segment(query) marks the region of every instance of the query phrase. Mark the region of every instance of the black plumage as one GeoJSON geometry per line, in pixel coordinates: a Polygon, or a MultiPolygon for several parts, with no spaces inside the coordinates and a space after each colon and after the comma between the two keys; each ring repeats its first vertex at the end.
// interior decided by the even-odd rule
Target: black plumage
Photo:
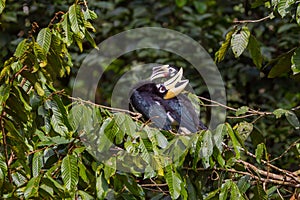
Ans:
{"type": "Polygon", "coordinates": [[[179,94],[172,98],[166,99],[165,97],[168,91],[164,84],[156,84],[152,82],[146,82],[140,84],[134,88],[130,97],[130,103],[133,108],[137,111],[141,113],[146,120],[150,120],[157,127],[166,130],[170,130],[174,127],[178,129],[178,132],[182,132],[186,133],[195,132],[202,129],[207,129],[202,123],[199,119],[194,107],[188,97],[183,94],[179,94]]]}

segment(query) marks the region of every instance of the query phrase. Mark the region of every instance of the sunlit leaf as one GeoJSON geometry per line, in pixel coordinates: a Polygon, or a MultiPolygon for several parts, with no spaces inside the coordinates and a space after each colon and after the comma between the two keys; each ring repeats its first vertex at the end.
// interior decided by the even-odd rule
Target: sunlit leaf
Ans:
{"type": "Polygon", "coordinates": [[[96,188],[97,198],[100,199],[104,199],[106,197],[108,190],[108,185],[105,179],[104,180],[103,172],[101,172],[96,178],[96,188]]]}
{"type": "Polygon", "coordinates": [[[205,131],[204,135],[203,136],[200,152],[200,155],[202,159],[202,162],[205,168],[208,168],[210,166],[209,161],[209,157],[212,155],[213,151],[213,145],[212,136],[210,131],[205,131]]]}
{"type": "Polygon", "coordinates": [[[233,34],[231,40],[231,47],[234,54],[236,58],[240,56],[244,51],[247,48],[250,36],[250,32],[247,26],[243,26],[240,30],[236,30],[233,34]]]}
{"type": "Polygon", "coordinates": [[[245,106],[241,106],[243,107],[238,108],[235,115],[237,116],[242,115],[248,112],[249,108],[250,107],[245,106]]]}
{"type": "Polygon", "coordinates": [[[33,177],[36,177],[40,175],[40,172],[43,166],[43,152],[41,151],[39,151],[35,153],[32,160],[32,173],[33,177]]]}
{"type": "Polygon", "coordinates": [[[265,155],[265,158],[267,158],[267,152],[266,147],[264,143],[262,143],[258,145],[255,152],[256,157],[256,161],[259,163],[261,163],[261,160],[264,155],[265,155]]]}
{"type": "MultiPolygon", "coordinates": [[[[78,193],[82,200],[92,200],[95,198],[92,196],[88,193],[82,190],[79,190],[78,193]]],[[[99,199],[101,199],[100,197],[99,199]]]]}
{"type": "Polygon", "coordinates": [[[287,112],[289,112],[287,110],[280,108],[275,110],[274,109],[273,113],[276,117],[278,119],[279,118],[287,112]]]}
{"type": "Polygon", "coordinates": [[[6,0],[0,0],[0,15],[2,13],[5,7],[5,4],[6,0]]]}
{"type": "Polygon", "coordinates": [[[69,16],[67,12],[65,15],[63,15],[62,27],[64,31],[64,41],[69,47],[73,42],[73,31],[72,33],[71,28],[69,22],[69,16]]]}
{"type": "Polygon", "coordinates": [[[221,62],[225,57],[227,51],[230,46],[231,42],[231,40],[232,36],[235,31],[235,29],[233,29],[227,33],[226,36],[225,40],[222,44],[220,48],[215,54],[215,61],[217,62],[221,62]]]}
{"type": "Polygon", "coordinates": [[[9,98],[10,92],[9,93],[10,89],[10,85],[9,85],[4,84],[0,85],[0,111],[1,113],[4,107],[3,106],[4,104],[3,103],[9,98]]]}
{"type": "Polygon", "coordinates": [[[240,191],[238,187],[235,183],[236,182],[232,182],[231,187],[230,196],[230,200],[244,200],[244,199],[241,192],[240,191]]]}
{"type": "Polygon", "coordinates": [[[228,135],[229,135],[233,145],[234,150],[236,154],[236,158],[239,159],[240,157],[240,145],[235,135],[231,126],[229,125],[231,124],[226,123],[228,135]]]}
{"type": "Polygon", "coordinates": [[[38,193],[39,187],[41,176],[38,176],[31,178],[27,184],[25,189],[24,194],[25,199],[29,199],[31,197],[38,197],[38,193]]]}
{"type": "Polygon", "coordinates": [[[177,199],[179,197],[181,188],[180,186],[182,181],[180,178],[180,177],[176,171],[173,171],[173,170],[170,164],[169,166],[166,167],[166,169],[165,178],[169,188],[169,191],[171,195],[172,199],[177,199]]]}
{"type": "Polygon", "coordinates": [[[47,64],[47,58],[45,53],[43,49],[38,43],[34,43],[34,53],[37,59],[38,63],[40,67],[45,67],[47,64]]]}
{"type": "Polygon", "coordinates": [[[292,72],[293,70],[293,75],[295,75],[299,73],[300,71],[300,48],[297,48],[294,53],[291,59],[292,67],[291,65],[292,72]]]}
{"type": "Polygon", "coordinates": [[[62,179],[67,190],[72,191],[76,186],[78,182],[78,171],[77,158],[73,155],[68,155],[63,158],[61,167],[62,179]]]}
{"type": "Polygon", "coordinates": [[[295,3],[295,0],[280,0],[278,3],[277,7],[279,8],[277,8],[279,15],[280,13],[281,17],[285,17],[288,12],[288,8],[294,3],[295,3]]]}
{"type": "Polygon", "coordinates": [[[47,54],[49,50],[51,42],[51,32],[49,28],[48,27],[46,28],[41,29],[37,37],[37,43],[43,48],[44,52],[44,54],[47,54]]]}
{"type": "Polygon", "coordinates": [[[242,143],[244,146],[244,143],[251,133],[253,129],[253,124],[251,123],[249,123],[245,121],[242,122],[237,124],[234,128],[235,131],[240,143],[242,143]]]}
{"type": "Polygon", "coordinates": [[[71,26],[71,30],[77,35],[79,39],[83,39],[84,38],[84,34],[81,31],[80,25],[81,26],[83,25],[79,23],[81,22],[80,15],[80,7],[78,5],[74,4],[69,8],[69,18],[71,26]]]}
{"type": "Polygon", "coordinates": [[[27,43],[28,39],[23,39],[18,45],[15,51],[14,56],[18,57],[19,58],[25,53],[29,46],[27,43]]]}
{"type": "Polygon", "coordinates": [[[296,20],[298,25],[300,25],[300,4],[298,4],[296,12],[296,20]]]}
{"type": "Polygon", "coordinates": [[[226,180],[226,182],[222,184],[221,189],[220,195],[219,196],[219,200],[227,200],[227,197],[229,193],[232,183],[232,181],[230,180],[226,180]]]}

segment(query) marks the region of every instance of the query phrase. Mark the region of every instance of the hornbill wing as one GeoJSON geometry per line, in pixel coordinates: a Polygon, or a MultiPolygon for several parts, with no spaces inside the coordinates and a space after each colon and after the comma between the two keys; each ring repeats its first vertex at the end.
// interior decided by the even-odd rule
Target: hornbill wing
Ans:
{"type": "Polygon", "coordinates": [[[158,97],[145,92],[134,91],[131,96],[130,99],[130,103],[135,110],[136,110],[143,115],[146,120],[151,120],[151,121],[156,127],[161,128],[166,130],[170,130],[171,128],[171,122],[169,118],[167,117],[167,113],[161,102],[162,99],[158,97]]]}
{"type": "Polygon", "coordinates": [[[188,97],[182,94],[181,94],[177,96],[177,97],[168,101],[168,106],[166,110],[174,120],[175,121],[179,124],[179,131],[182,131],[187,133],[191,132],[194,133],[198,131],[200,129],[207,129],[202,123],[199,119],[199,117],[194,107],[188,97]]]}

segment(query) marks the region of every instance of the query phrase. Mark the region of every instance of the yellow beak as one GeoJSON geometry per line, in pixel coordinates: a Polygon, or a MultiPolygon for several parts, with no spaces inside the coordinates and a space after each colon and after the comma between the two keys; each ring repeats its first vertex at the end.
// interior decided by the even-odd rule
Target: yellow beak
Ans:
{"type": "Polygon", "coordinates": [[[173,77],[165,82],[164,85],[166,87],[167,91],[166,96],[165,94],[164,99],[169,99],[173,98],[181,93],[185,88],[188,85],[189,81],[187,80],[181,80],[183,73],[182,67],[177,74],[173,77]]]}

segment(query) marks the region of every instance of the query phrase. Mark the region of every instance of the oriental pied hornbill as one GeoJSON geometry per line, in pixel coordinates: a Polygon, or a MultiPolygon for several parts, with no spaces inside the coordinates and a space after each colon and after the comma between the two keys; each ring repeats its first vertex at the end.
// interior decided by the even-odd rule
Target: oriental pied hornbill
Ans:
{"type": "Polygon", "coordinates": [[[199,119],[194,107],[186,95],[182,94],[181,93],[188,84],[189,80],[181,80],[182,78],[183,70],[181,69],[178,71],[174,68],[168,65],[164,65],[153,68],[153,72],[151,76],[151,81],[142,82],[135,87],[132,92],[130,98],[130,104],[135,110],[141,113],[146,120],[150,120],[157,127],[166,130],[170,130],[174,127],[177,128],[179,133],[193,133],[202,129],[206,130],[206,128],[199,119]],[[158,84],[154,83],[154,80],[159,78],[170,78],[162,84],[158,84]]]}

